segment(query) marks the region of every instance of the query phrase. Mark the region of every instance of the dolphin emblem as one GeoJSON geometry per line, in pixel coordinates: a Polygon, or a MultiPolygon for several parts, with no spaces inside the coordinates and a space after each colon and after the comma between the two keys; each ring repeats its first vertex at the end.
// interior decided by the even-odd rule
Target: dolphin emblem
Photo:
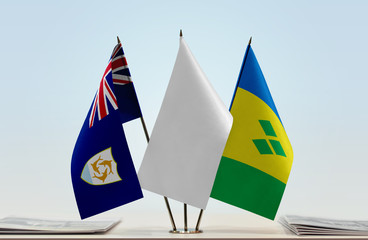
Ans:
{"type": "Polygon", "coordinates": [[[94,174],[93,178],[96,178],[102,181],[103,182],[104,182],[108,174],[107,171],[107,167],[104,172],[103,172],[101,176],[96,176],[96,174],[94,174]]]}
{"type": "Polygon", "coordinates": [[[81,179],[87,183],[91,185],[103,185],[110,184],[115,182],[122,181],[121,177],[119,175],[116,162],[112,154],[111,147],[110,147],[96,154],[88,160],[85,164],[83,169],[81,173],[81,179]]]}
{"type": "Polygon", "coordinates": [[[99,157],[96,161],[91,164],[92,167],[94,171],[98,173],[99,174],[101,174],[97,165],[98,163],[98,161],[103,160],[103,158],[102,160],[100,155],[99,157]]]}
{"type": "Polygon", "coordinates": [[[111,164],[112,160],[106,160],[102,161],[102,162],[97,165],[99,165],[106,166],[104,167],[108,166],[110,170],[109,174],[113,174],[112,169],[112,165],[111,164]]]}

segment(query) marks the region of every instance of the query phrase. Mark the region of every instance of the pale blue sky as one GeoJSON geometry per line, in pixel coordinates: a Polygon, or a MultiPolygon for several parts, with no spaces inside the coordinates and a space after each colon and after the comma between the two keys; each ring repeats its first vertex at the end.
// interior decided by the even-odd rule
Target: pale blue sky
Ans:
{"type": "MultiPolygon", "coordinates": [[[[229,105],[248,40],[253,35],[252,45],[268,84],[294,150],[294,164],[278,215],[288,213],[347,218],[368,218],[367,164],[368,128],[367,97],[368,81],[367,70],[368,42],[368,1],[203,1],[0,1],[0,60],[1,82],[0,107],[2,111],[0,123],[0,153],[1,157],[0,192],[0,215],[17,214],[32,214],[48,212],[45,216],[57,216],[61,212],[75,219],[78,215],[70,179],[70,161],[75,142],[109,57],[119,35],[123,45],[144,116],[151,132],[173,68],[179,44],[179,29],[183,29],[185,39],[202,68],[226,105],[229,105]]],[[[161,197],[144,191],[145,198],[101,215],[106,216],[120,216],[127,212],[166,211],[161,197]]],[[[146,145],[139,120],[125,126],[136,169],[140,166],[146,145]]],[[[212,199],[208,204],[207,212],[249,213],[212,199]]]]}

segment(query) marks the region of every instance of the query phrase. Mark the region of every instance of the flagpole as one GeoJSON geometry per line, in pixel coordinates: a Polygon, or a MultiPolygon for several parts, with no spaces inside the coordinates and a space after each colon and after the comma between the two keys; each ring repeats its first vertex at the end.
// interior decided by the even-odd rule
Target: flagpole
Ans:
{"type": "Polygon", "coordinates": [[[169,214],[173,230],[173,231],[177,231],[177,230],[174,220],[171,210],[168,199],[165,195],[164,197],[165,203],[169,214]]]}
{"type": "MultiPolygon", "coordinates": [[[[184,232],[188,232],[187,216],[187,205],[188,204],[184,203],[184,232]]],[[[181,39],[183,36],[182,29],[180,29],[180,33],[179,35],[181,39]]]]}
{"type": "MultiPolygon", "coordinates": [[[[177,230],[173,216],[171,210],[168,199],[165,195],[164,197],[165,203],[169,214],[171,223],[172,225],[173,231],[175,231],[177,230]]],[[[147,128],[142,113],[142,116],[140,118],[145,135],[147,142],[148,143],[150,139],[149,136],[147,128]]],[[[117,39],[118,43],[121,43],[119,38],[117,35],[117,39]]],[[[129,81],[131,81],[130,79],[129,77],[129,81]]]]}
{"type": "Polygon", "coordinates": [[[251,47],[252,37],[250,37],[244,58],[242,64],[240,71],[240,72],[237,82],[234,92],[230,105],[229,110],[231,110],[235,95],[237,91],[239,84],[239,82],[241,78],[242,70],[244,67],[249,51],[250,45],[251,47]]]}
{"type": "Polygon", "coordinates": [[[195,231],[199,231],[199,228],[202,216],[204,210],[202,209],[201,208],[200,212],[197,222],[195,229],[195,231]]]}
{"type": "MultiPolygon", "coordinates": [[[[169,214],[171,223],[172,225],[173,231],[176,231],[177,229],[175,223],[170,206],[168,199],[165,195],[164,197],[165,203],[169,214]]],[[[146,125],[144,120],[143,115],[142,115],[140,119],[141,119],[141,121],[146,138],[148,144],[149,141],[149,137],[146,125]]]]}
{"type": "MultiPolygon", "coordinates": [[[[188,232],[187,219],[187,205],[188,204],[184,203],[184,233],[187,233],[188,232]]],[[[195,229],[195,231],[191,231],[191,233],[200,233],[203,231],[199,230],[199,227],[202,215],[204,210],[202,209],[201,208],[200,212],[195,229]]],[[[183,36],[182,29],[180,29],[180,33],[179,35],[181,39],[183,36]]]]}
{"type": "MultiPolygon", "coordinates": [[[[188,231],[187,222],[187,204],[184,203],[184,230],[185,232],[188,231]]],[[[195,229],[195,232],[202,232],[199,229],[199,227],[201,220],[202,215],[204,210],[202,209],[201,208],[200,212],[197,222],[195,229]]],[[[180,38],[184,36],[183,35],[181,28],[180,31],[180,38]]]]}
{"type": "MultiPolygon", "coordinates": [[[[168,199],[165,195],[164,197],[165,203],[169,214],[173,230],[174,231],[178,230],[177,229],[175,223],[170,206],[168,199]]],[[[141,121],[146,138],[148,144],[149,140],[149,136],[145,122],[143,116],[140,117],[141,121]]]]}
{"type": "Polygon", "coordinates": [[[184,203],[184,231],[187,232],[188,231],[187,216],[187,205],[188,204],[184,203]]]}
{"type": "MultiPolygon", "coordinates": [[[[184,203],[184,232],[187,232],[188,231],[187,218],[187,205],[188,204],[184,203]]],[[[179,35],[181,39],[183,36],[182,29],[180,29],[180,33],[179,35]]]]}

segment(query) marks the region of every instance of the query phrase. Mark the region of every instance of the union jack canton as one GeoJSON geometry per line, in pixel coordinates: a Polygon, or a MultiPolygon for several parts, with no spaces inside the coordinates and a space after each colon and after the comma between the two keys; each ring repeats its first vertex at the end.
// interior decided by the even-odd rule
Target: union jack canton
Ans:
{"type": "MultiPolygon", "coordinates": [[[[130,72],[128,66],[121,43],[118,43],[115,47],[112,54],[108,64],[102,78],[100,84],[93,102],[92,110],[89,119],[89,127],[91,128],[95,121],[96,115],[98,116],[98,120],[101,120],[109,114],[107,105],[109,102],[115,111],[119,108],[118,102],[120,102],[115,95],[116,91],[112,90],[119,85],[122,86],[127,84],[132,83],[131,78],[130,72]],[[114,84],[111,87],[111,81],[114,84]]],[[[139,112],[136,117],[141,117],[140,109],[139,105],[137,100],[139,112]]],[[[121,122],[126,122],[123,118],[121,122]]],[[[129,88],[133,87],[133,83],[132,86],[128,87],[129,88]]],[[[128,96],[122,96],[123,98],[128,96]]],[[[134,93],[135,95],[135,91],[133,88],[134,93]]],[[[133,119],[129,119],[128,121],[133,119]]]]}

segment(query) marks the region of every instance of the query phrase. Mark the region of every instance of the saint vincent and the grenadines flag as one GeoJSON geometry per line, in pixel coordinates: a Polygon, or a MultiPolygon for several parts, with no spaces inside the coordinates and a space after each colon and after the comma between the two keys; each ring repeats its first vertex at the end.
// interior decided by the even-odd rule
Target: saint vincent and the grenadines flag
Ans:
{"type": "Polygon", "coordinates": [[[74,192],[81,218],[83,219],[139,199],[143,197],[142,192],[126,140],[122,124],[142,116],[138,101],[122,47],[119,42],[114,49],[103,76],[96,94],[76,142],[72,157],[71,168],[71,173],[74,192]]]}
{"type": "Polygon", "coordinates": [[[233,117],[233,125],[223,153],[211,194],[211,197],[257,214],[270,219],[274,219],[284,192],[291,168],[293,159],[293,153],[292,148],[260,67],[253,51],[249,43],[247,48],[230,108],[230,111],[233,117]]]}

